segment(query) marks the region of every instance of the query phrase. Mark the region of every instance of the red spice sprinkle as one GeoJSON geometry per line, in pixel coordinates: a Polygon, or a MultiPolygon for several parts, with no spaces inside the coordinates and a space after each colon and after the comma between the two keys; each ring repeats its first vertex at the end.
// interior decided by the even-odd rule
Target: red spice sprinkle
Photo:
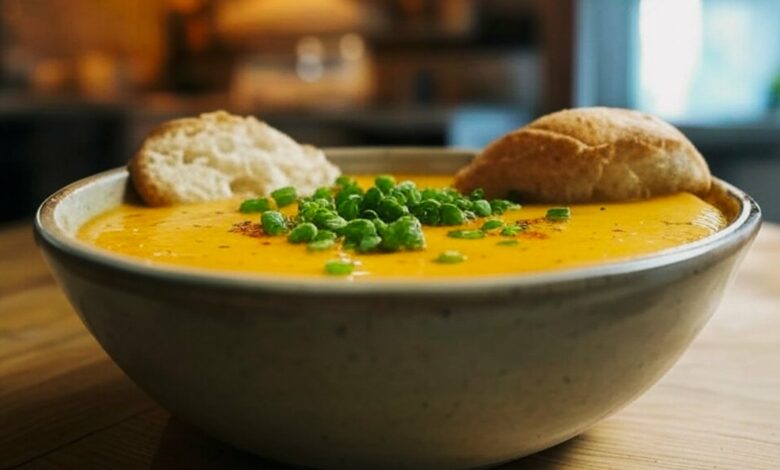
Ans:
{"type": "Polygon", "coordinates": [[[254,238],[258,238],[262,237],[264,233],[260,224],[249,221],[244,221],[239,223],[234,224],[228,232],[238,233],[242,235],[254,238]]]}

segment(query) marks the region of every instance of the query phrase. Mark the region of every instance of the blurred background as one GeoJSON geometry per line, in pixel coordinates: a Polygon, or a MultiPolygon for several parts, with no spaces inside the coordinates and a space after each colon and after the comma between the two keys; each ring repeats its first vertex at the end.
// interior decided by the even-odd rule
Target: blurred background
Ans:
{"type": "Polygon", "coordinates": [[[320,146],[415,145],[477,147],[545,112],[573,106],[606,105],[636,108],[660,115],[681,127],[707,157],[715,174],[748,190],[760,203],[770,220],[780,221],[780,129],[780,4],[775,0],[77,0],[0,0],[0,223],[29,217],[45,195],[82,176],[125,163],[147,131],[162,121],[220,108],[260,117],[299,140],[320,146]]]}

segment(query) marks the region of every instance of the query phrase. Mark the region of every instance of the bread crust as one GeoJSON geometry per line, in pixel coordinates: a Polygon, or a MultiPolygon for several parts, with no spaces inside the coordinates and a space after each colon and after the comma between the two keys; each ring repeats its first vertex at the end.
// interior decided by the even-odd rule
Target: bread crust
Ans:
{"type": "Polygon", "coordinates": [[[531,202],[566,203],[633,200],[680,192],[705,193],[710,189],[711,177],[705,160],[688,139],[676,128],[654,116],[627,109],[597,107],[564,110],[541,117],[528,125],[501,137],[487,146],[477,158],[457,173],[454,183],[456,188],[465,193],[482,187],[490,198],[517,195],[521,200],[531,202]]]}
{"type": "Polygon", "coordinates": [[[296,187],[303,194],[312,191],[314,187],[329,184],[341,172],[328,161],[320,150],[311,146],[298,144],[289,137],[252,117],[234,116],[222,110],[193,117],[178,119],[163,123],[150,133],[128,163],[128,169],[135,189],[147,205],[156,206],[198,202],[238,196],[247,197],[266,195],[279,187],[290,185],[296,187]]]}
{"type": "Polygon", "coordinates": [[[147,205],[155,207],[169,205],[177,202],[165,185],[155,178],[150,170],[151,165],[149,148],[154,140],[164,138],[167,134],[180,128],[190,128],[196,125],[195,118],[183,118],[162,123],[150,132],[139,149],[128,162],[128,169],[132,183],[136,191],[147,205]]]}

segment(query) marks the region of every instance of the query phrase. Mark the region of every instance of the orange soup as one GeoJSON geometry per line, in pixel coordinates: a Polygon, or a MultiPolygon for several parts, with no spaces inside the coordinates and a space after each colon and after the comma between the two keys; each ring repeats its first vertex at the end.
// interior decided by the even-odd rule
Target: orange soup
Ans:
{"type": "MultiPolygon", "coordinates": [[[[338,243],[321,251],[308,250],[305,244],[292,244],[283,236],[269,236],[258,226],[260,215],[238,212],[239,200],[233,200],[155,208],[132,205],[122,205],[92,219],[79,230],[78,237],[89,244],[151,264],[170,265],[280,276],[324,276],[323,266],[331,259],[349,259],[355,270],[346,278],[355,281],[386,278],[406,279],[505,275],[579,267],[650,254],[698,240],[716,232],[726,226],[726,219],[718,209],[692,194],[681,193],[647,200],[621,203],[582,204],[570,206],[570,217],[563,221],[553,220],[546,216],[551,205],[526,205],[494,216],[468,221],[461,226],[424,226],[425,248],[389,253],[359,253],[338,243]],[[489,219],[520,228],[514,235],[507,236],[500,230],[483,230],[485,236],[475,239],[452,238],[453,230],[481,230],[489,219]],[[459,262],[441,262],[440,254],[455,252],[460,256],[459,262]]],[[[450,186],[451,176],[396,175],[398,181],[410,179],[420,188],[450,186]]],[[[370,187],[374,177],[360,175],[357,180],[362,187],[370,187]]],[[[297,209],[294,203],[280,210],[287,216],[295,216],[297,209]]]]}

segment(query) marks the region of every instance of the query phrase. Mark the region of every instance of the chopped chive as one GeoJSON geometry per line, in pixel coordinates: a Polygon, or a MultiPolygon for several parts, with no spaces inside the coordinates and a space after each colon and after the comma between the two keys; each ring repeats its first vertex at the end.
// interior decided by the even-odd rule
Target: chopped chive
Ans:
{"type": "Polygon", "coordinates": [[[377,209],[377,212],[380,218],[386,222],[392,222],[409,213],[408,208],[404,205],[401,204],[395,199],[389,197],[382,200],[377,209]]]}
{"type": "Polygon", "coordinates": [[[439,254],[437,258],[436,257],[434,261],[438,263],[449,264],[459,263],[464,261],[468,258],[460,252],[453,250],[448,250],[439,254]]]}
{"type": "Polygon", "coordinates": [[[396,186],[396,182],[395,178],[391,175],[378,175],[375,180],[375,186],[385,194],[387,194],[396,186]]]}
{"type": "Polygon", "coordinates": [[[261,218],[261,224],[265,233],[271,236],[280,235],[286,231],[286,222],[284,217],[279,211],[267,211],[262,213],[261,218]]]}
{"type": "Polygon", "coordinates": [[[360,208],[362,197],[356,194],[351,195],[345,200],[340,203],[337,210],[340,216],[347,220],[351,220],[357,218],[360,212],[360,208]]]}
{"type": "Polygon", "coordinates": [[[515,225],[507,225],[501,230],[500,234],[503,236],[514,236],[518,234],[521,230],[519,226],[515,225]]]}
{"type": "Polygon", "coordinates": [[[330,188],[328,187],[320,187],[315,190],[311,198],[315,200],[319,199],[323,199],[328,200],[332,197],[332,192],[330,188]]]}
{"type": "Polygon", "coordinates": [[[462,225],[465,221],[465,216],[462,210],[455,205],[450,203],[446,203],[441,205],[440,214],[440,220],[443,225],[462,225]]]}
{"type": "Polygon", "coordinates": [[[271,196],[272,196],[276,203],[277,207],[281,208],[289,205],[296,201],[297,195],[295,188],[291,186],[287,186],[276,190],[271,192],[271,196]]]}
{"type": "Polygon", "coordinates": [[[326,218],[322,223],[321,228],[332,231],[338,231],[346,226],[348,222],[343,218],[337,215],[326,218]]]}
{"type": "Polygon", "coordinates": [[[472,191],[470,195],[470,198],[475,201],[484,199],[485,195],[485,191],[481,188],[477,188],[472,191]]]}
{"type": "Polygon", "coordinates": [[[317,227],[313,223],[308,222],[297,225],[294,229],[293,228],[290,232],[288,236],[288,241],[293,244],[302,243],[307,243],[315,239],[318,231],[317,227]]]}
{"type": "Polygon", "coordinates": [[[309,242],[306,248],[310,251],[323,251],[328,249],[335,244],[335,239],[322,239],[309,242]]]}
{"type": "Polygon", "coordinates": [[[334,241],[337,237],[336,233],[333,232],[328,230],[319,230],[313,239],[313,241],[334,241]]]}
{"type": "Polygon", "coordinates": [[[249,199],[245,200],[240,204],[239,211],[243,213],[247,213],[264,212],[270,209],[270,201],[266,198],[257,198],[255,199],[249,199]]]}
{"type": "Polygon", "coordinates": [[[356,185],[356,184],[355,180],[348,176],[344,175],[337,177],[335,181],[335,184],[342,187],[352,186],[356,185]]]}
{"type": "Polygon", "coordinates": [[[492,215],[492,209],[490,204],[487,200],[479,199],[473,202],[472,208],[476,215],[481,216],[479,217],[484,217],[492,215]]]}
{"type": "Polygon", "coordinates": [[[372,221],[364,219],[354,219],[344,226],[340,233],[345,237],[345,240],[352,242],[359,243],[363,238],[376,235],[376,228],[372,221]]]}
{"type": "Polygon", "coordinates": [[[376,235],[369,235],[362,238],[357,244],[356,249],[361,252],[369,252],[374,250],[382,243],[382,238],[376,235]]]}
{"type": "Polygon", "coordinates": [[[353,272],[355,267],[354,263],[350,261],[338,260],[330,260],[325,263],[325,272],[330,275],[339,276],[344,276],[349,275],[353,272]]]}
{"type": "Polygon", "coordinates": [[[571,211],[569,207],[556,207],[548,209],[546,215],[546,219],[555,222],[568,220],[571,216],[571,211]]]}
{"type": "Polygon", "coordinates": [[[479,239],[485,237],[485,233],[481,230],[455,230],[447,232],[447,236],[452,238],[467,239],[479,239]]]}
{"type": "Polygon", "coordinates": [[[513,246],[518,244],[518,241],[515,239],[509,239],[507,240],[503,240],[496,243],[496,245],[501,246],[513,246]]]}
{"type": "Polygon", "coordinates": [[[487,221],[482,225],[481,230],[486,231],[494,230],[500,228],[504,226],[504,223],[499,220],[493,219],[487,221]]]}

